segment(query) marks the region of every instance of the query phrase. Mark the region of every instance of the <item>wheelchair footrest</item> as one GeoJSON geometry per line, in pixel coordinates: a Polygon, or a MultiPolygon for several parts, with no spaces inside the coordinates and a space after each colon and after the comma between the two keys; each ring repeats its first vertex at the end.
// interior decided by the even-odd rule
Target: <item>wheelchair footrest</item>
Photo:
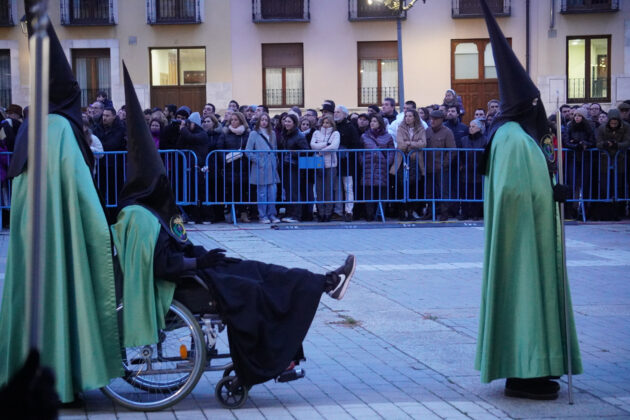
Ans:
{"type": "Polygon", "coordinates": [[[293,369],[284,371],[276,378],[276,382],[282,382],[280,383],[292,381],[303,378],[305,375],[305,370],[304,370],[300,368],[295,368],[293,369]]]}

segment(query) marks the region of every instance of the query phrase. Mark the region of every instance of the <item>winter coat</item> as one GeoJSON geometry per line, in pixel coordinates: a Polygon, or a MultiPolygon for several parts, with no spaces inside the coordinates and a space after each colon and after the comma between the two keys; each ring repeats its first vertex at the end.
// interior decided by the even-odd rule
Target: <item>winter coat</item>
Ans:
{"type": "MultiPolygon", "coordinates": [[[[460,152],[465,154],[460,156],[460,170],[465,174],[462,174],[462,181],[470,183],[474,182],[479,183],[482,179],[482,174],[483,170],[480,166],[483,154],[483,150],[477,151],[470,151],[460,152]]],[[[467,135],[462,138],[462,149],[484,149],[487,143],[487,138],[480,132],[478,132],[473,135],[467,135]]]]}
{"type": "Polygon", "coordinates": [[[193,151],[197,159],[197,166],[203,167],[205,164],[206,157],[209,151],[209,145],[207,133],[200,127],[195,125],[194,130],[191,130],[186,126],[181,129],[179,137],[176,143],[176,148],[182,150],[189,150],[193,151]]]}
{"type": "Polygon", "coordinates": [[[606,152],[600,154],[600,178],[603,178],[603,173],[608,164],[608,155],[611,160],[616,158],[617,170],[619,175],[625,173],[626,165],[626,155],[625,151],[630,147],[630,126],[626,125],[620,117],[619,111],[613,108],[608,111],[609,120],[605,125],[601,125],[597,131],[596,142],[597,148],[606,152]],[[619,123],[617,128],[613,130],[610,126],[610,121],[616,119],[619,123]],[[613,145],[608,145],[609,141],[613,145]]]}
{"type": "MultiPolygon", "coordinates": [[[[378,151],[373,151],[367,150],[359,154],[361,164],[363,167],[363,175],[362,184],[373,186],[387,186],[389,169],[394,160],[394,152],[378,151]]],[[[392,136],[386,132],[382,133],[378,135],[371,130],[367,130],[361,138],[364,149],[393,149],[394,145],[392,136]]]]}
{"type": "Polygon", "coordinates": [[[250,184],[259,185],[266,185],[278,183],[280,182],[277,168],[278,164],[278,157],[276,153],[267,153],[263,152],[277,150],[277,144],[275,134],[272,130],[270,134],[262,130],[258,131],[252,131],[249,136],[247,143],[246,150],[250,151],[252,150],[257,151],[254,153],[250,152],[246,154],[251,164],[249,180],[250,184]]]}
{"type": "MultiPolygon", "coordinates": [[[[397,135],[397,148],[406,154],[409,154],[409,165],[411,170],[413,168],[415,176],[416,160],[420,171],[423,176],[425,175],[425,169],[423,155],[421,149],[427,146],[426,136],[426,132],[421,123],[417,129],[413,128],[413,135],[410,134],[410,127],[403,123],[398,126],[397,135]]],[[[395,161],[390,171],[391,175],[395,175],[402,163],[402,156],[397,153],[395,157],[395,161]]]]}
{"type": "MultiPolygon", "coordinates": [[[[217,149],[222,150],[231,150],[235,151],[245,149],[248,139],[249,134],[247,129],[240,135],[234,133],[225,126],[217,144],[217,149]]],[[[226,185],[238,182],[242,179],[246,180],[248,177],[248,170],[247,157],[243,155],[242,157],[229,163],[227,162],[224,163],[224,172],[226,185]]],[[[221,157],[220,160],[224,161],[221,157]]]]}
{"type": "Polygon", "coordinates": [[[117,116],[111,126],[106,127],[101,123],[94,129],[93,134],[97,136],[101,140],[104,151],[121,151],[126,150],[126,127],[117,116]]]}
{"type": "MultiPolygon", "coordinates": [[[[290,133],[286,134],[282,133],[280,139],[278,147],[282,150],[296,151],[299,150],[310,150],[309,144],[307,142],[304,134],[300,130],[296,129],[296,130],[290,133]]],[[[283,155],[283,161],[284,163],[297,166],[298,162],[298,153],[288,153],[284,152],[283,155]]]]}
{"type": "MultiPolygon", "coordinates": [[[[439,130],[436,132],[430,127],[426,130],[427,148],[451,148],[455,149],[456,145],[452,131],[445,126],[441,126],[439,130]]],[[[434,152],[430,152],[427,156],[427,161],[425,162],[426,174],[440,173],[444,167],[444,169],[448,168],[452,159],[455,157],[455,153],[451,153],[440,151],[436,151],[434,152]]]]}
{"type": "MultiPolygon", "coordinates": [[[[335,123],[340,135],[340,143],[339,150],[348,149],[362,149],[362,143],[360,138],[360,134],[356,126],[352,122],[347,119],[335,123]]],[[[340,176],[354,176],[354,174],[358,172],[356,169],[356,160],[357,152],[350,152],[348,153],[340,153],[339,155],[341,159],[339,166],[339,170],[340,176]]]]}
{"type": "Polygon", "coordinates": [[[444,126],[450,129],[453,133],[454,138],[455,142],[457,148],[463,148],[461,141],[463,137],[468,135],[468,126],[459,122],[459,118],[455,120],[448,120],[444,122],[444,126]]]}
{"type": "Polygon", "coordinates": [[[588,122],[583,119],[578,125],[575,121],[568,123],[566,140],[563,147],[574,150],[583,150],[579,145],[583,145],[585,150],[595,147],[595,137],[593,128],[588,122]]]}
{"type": "MultiPolygon", "coordinates": [[[[339,132],[331,127],[327,128],[322,128],[314,132],[310,144],[312,150],[326,150],[335,151],[339,149],[340,141],[340,136],[339,132]]],[[[337,153],[325,153],[321,152],[316,155],[324,157],[324,167],[326,168],[337,167],[338,160],[337,157],[337,153]]]]}

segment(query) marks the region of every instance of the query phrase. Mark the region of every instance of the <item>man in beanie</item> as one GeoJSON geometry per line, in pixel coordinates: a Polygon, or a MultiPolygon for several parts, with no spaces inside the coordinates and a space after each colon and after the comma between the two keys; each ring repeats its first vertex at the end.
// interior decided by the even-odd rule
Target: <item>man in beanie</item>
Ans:
{"type": "Polygon", "coordinates": [[[0,121],[0,143],[2,141],[3,151],[13,151],[14,146],[17,133],[23,120],[23,109],[19,105],[11,104],[6,111],[6,119],[0,121]]]}
{"type": "MultiPolygon", "coordinates": [[[[47,199],[38,210],[46,215],[43,227],[45,262],[40,301],[42,345],[41,364],[53,369],[56,379],[56,390],[62,403],[71,402],[79,392],[90,389],[97,389],[108,384],[110,379],[122,375],[122,369],[115,299],[114,278],[109,227],[92,178],[93,157],[83,132],[80,103],[81,92],[52,25],[47,28],[50,41],[49,110],[47,121],[47,150],[46,179],[47,199]]],[[[29,120],[26,119],[17,135],[14,153],[8,175],[13,178],[11,225],[0,321],[0,386],[6,383],[27,358],[29,332],[25,324],[28,291],[24,280],[28,261],[24,258],[30,245],[24,234],[30,227],[28,213],[35,210],[26,193],[31,166],[27,165],[29,120]]],[[[27,28],[30,36],[33,32],[30,13],[32,1],[25,1],[27,28]]]]}
{"type": "Polygon", "coordinates": [[[485,249],[480,317],[475,368],[481,371],[482,383],[506,377],[505,396],[544,400],[558,398],[559,384],[549,378],[567,374],[569,362],[573,373],[581,373],[582,367],[570,302],[565,300],[566,268],[563,257],[558,206],[554,199],[563,200],[561,188],[553,188],[546,159],[539,144],[549,133],[547,118],[538,90],[521,65],[491,13],[486,1],[481,0],[489,33],[498,76],[501,104],[500,112],[493,120],[486,149],[484,201],[485,249]],[[572,360],[567,359],[567,340],[571,342],[572,360]]]}

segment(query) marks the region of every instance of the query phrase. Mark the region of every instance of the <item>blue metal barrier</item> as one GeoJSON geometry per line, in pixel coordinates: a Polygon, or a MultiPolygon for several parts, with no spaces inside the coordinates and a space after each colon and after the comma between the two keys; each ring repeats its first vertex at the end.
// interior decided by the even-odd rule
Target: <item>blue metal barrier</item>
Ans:
{"type": "MultiPolygon", "coordinates": [[[[442,214],[447,204],[472,217],[480,214],[483,200],[483,180],[479,166],[483,149],[425,149],[405,154],[396,149],[368,149],[325,151],[302,150],[298,151],[216,150],[209,153],[203,167],[199,166],[194,152],[187,150],[168,150],[160,151],[178,206],[230,206],[234,224],[237,210],[249,205],[265,204],[282,206],[291,214],[312,213],[314,205],[326,212],[351,212],[354,204],[361,203],[369,207],[368,215],[375,214],[384,220],[383,203],[408,203],[414,206],[430,206],[430,218],[435,220],[438,207],[442,214]],[[261,200],[256,194],[257,184],[273,168],[277,173],[277,196],[261,200]]],[[[572,196],[568,201],[585,221],[589,203],[630,203],[629,151],[618,152],[613,156],[597,149],[579,150],[563,149],[564,161],[565,183],[572,188],[572,196]]],[[[126,152],[105,152],[96,155],[95,181],[104,198],[107,207],[116,207],[118,194],[126,178],[126,152]]],[[[5,176],[11,156],[11,152],[0,152],[0,209],[10,209],[11,183],[5,176]]]]}

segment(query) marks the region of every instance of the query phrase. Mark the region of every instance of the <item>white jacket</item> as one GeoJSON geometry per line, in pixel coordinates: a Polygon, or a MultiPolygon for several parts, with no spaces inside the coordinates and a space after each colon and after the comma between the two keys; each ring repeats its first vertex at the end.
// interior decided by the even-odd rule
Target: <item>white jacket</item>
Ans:
{"type": "MultiPolygon", "coordinates": [[[[332,127],[326,128],[328,129],[323,128],[313,133],[310,145],[312,150],[324,150],[335,151],[339,149],[340,141],[340,135],[338,131],[333,131],[332,127]]],[[[319,153],[319,155],[324,157],[324,164],[325,168],[337,167],[337,153],[319,153]]]]}

